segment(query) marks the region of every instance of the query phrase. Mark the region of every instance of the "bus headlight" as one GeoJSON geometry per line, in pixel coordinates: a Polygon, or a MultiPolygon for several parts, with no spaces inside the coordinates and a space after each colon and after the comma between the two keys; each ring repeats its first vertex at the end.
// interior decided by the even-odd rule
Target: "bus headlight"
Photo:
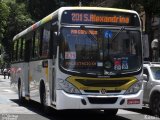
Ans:
{"type": "Polygon", "coordinates": [[[143,83],[141,80],[137,82],[130,87],[125,93],[126,94],[134,94],[138,92],[140,90],[141,90],[143,83]]]}
{"type": "Polygon", "coordinates": [[[81,92],[73,85],[66,80],[60,79],[58,79],[60,88],[61,89],[68,93],[79,94],[81,94],[81,92]]]}

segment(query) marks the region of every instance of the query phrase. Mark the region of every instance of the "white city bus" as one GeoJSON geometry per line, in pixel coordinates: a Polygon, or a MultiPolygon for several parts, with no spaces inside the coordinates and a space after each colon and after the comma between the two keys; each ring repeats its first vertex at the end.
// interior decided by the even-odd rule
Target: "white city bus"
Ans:
{"type": "Polygon", "coordinates": [[[22,100],[26,97],[27,100],[31,99],[41,103],[45,107],[50,106],[58,110],[69,109],[91,109],[104,110],[105,113],[112,114],[116,114],[119,108],[142,108],[142,98],[143,94],[142,85],[142,61],[141,26],[139,15],[135,11],[109,8],[95,7],[62,7],[15,36],[13,40],[13,52],[11,70],[11,80],[12,84],[17,84],[19,99],[22,100]]]}

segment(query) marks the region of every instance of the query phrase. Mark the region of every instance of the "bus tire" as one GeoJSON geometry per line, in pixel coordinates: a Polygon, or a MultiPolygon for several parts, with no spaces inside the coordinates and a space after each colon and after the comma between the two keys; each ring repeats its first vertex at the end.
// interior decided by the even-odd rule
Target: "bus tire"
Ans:
{"type": "Polygon", "coordinates": [[[46,93],[44,82],[41,82],[40,87],[40,98],[42,109],[42,111],[48,114],[49,112],[49,108],[47,104],[46,93]]]}
{"type": "Polygon", "coordinates": [[[119,109],[105,109],[104,112],[105,116],[108,117],[113,117],[117,114],[118,110],[119,109]]]}
{"type": "Polygon", "coordinates": [[[18,93],[19,103],[22,104],[24,103],[24,99],[22,95],[22,87],[21,80],[19,78],[18,85],[18,93]]]}
{"type": "Polygon", "coordinates": [[[151,97],[150,102],[150,108],[152,111],[154,115],[159,116],[160,116],[160,93],[156,92],[158,93],[154,93],[151,97]]]}

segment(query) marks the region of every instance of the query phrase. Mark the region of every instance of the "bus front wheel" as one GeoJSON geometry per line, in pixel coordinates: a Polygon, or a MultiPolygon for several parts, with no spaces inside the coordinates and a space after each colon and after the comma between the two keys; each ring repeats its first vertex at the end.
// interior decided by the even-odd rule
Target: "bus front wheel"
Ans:
{"type": "Polygon", "coordinates": [[[40,87],[40,99],[42,107],[42,110],[46,113],[50,112],[48,111],[49,109],[47,104],[46,93],[45,86],[43,82],[40,87]]]}

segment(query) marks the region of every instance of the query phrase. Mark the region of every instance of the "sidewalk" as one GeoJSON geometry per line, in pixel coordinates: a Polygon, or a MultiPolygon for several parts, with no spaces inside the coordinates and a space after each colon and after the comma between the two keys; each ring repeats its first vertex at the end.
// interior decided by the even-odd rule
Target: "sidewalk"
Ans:
{"type": "Polygon", "coordinates": [[[0,81],[3,81],[10,82],[10,76],[8,80],[8,76],[7,75],[5,80],[3,75],[0,75],[0,81]]]}

